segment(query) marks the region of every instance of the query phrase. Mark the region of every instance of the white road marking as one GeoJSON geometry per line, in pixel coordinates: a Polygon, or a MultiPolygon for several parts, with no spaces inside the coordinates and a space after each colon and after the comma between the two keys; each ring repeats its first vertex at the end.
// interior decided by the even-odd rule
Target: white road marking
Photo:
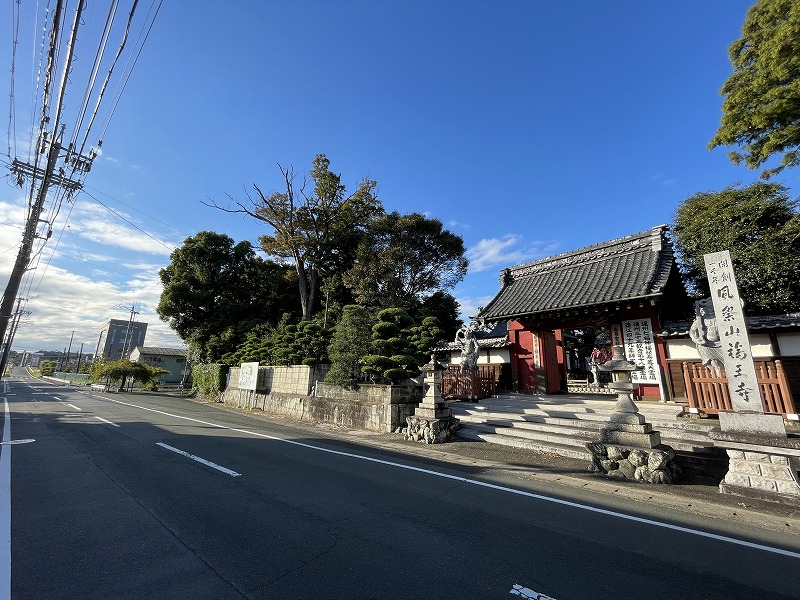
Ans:
{"type": "Polygon", "coordinates": [[[98,416],[95,416],[96,419],[107,424],[111,425],[115,427],[121,427],[120,425],[110,421],[98,416]]]}
{"type": "Polygon", "coordinates": [[[161,447],[186,457],[234,477],[240,476],[241,474],[212,462],[166,444],[160,442],[156,444],[161,447]]]}
{"type": "Polygon", "coordinates": [[[12,446],[6,442],[11,442],[10,419],[10,412],[7,398],[3,398],[4,404],[4,421],[2,439],[3,444],[0,450],[0,600],[11,600],[11,454],[12,446]]]}
{"type": "Polygon", "coordinates": [[[74,409],[79,411],[83,411],[84,410],[72,404],[66,403],[66,406],[68,406],[74,409]]]}
{"type": "Polygon", "coordinates": [[[62,402],[64,401],[60,398],[56,396],[53,396],[54,399],[60,402],[62,402]]]}
{"type": "Polygon", "coordinates": [[[675,531],[794,558],[800,559],[800,552],[796,552],[682,526],[583,504],[571,501],[463,477],[422,468],[347,452],[335,450],[266,434],[232,427],[179,415],[110,398],[98,397],[104,400],[150,412],[222,429],[289,444],[313,450],[426,474],[507,493],[518,495],[586,511],[675,531]]]}
{"type": "Polygon", "coordinates": [[[513,595],[520,596],[526,600],[555,600],[557,599],[545,595],[518,584],[514,584],[509,593],[513,595]]]}

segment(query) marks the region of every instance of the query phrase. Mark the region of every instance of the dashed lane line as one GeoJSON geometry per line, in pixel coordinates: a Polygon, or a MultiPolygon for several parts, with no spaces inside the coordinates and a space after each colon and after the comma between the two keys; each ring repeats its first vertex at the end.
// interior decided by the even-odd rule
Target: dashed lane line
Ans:
{"type": "Polygon", "coordinates": [[[265,439],[281,442],[312,450],[374,463],[456,481],[505,493],[517,495],[589,512],[678,532],[793,558],[800,559],[800,552],[779,548],[665,522],[583,504],[576,502],[517,489],[405,464],[327,448],[263,433],[228,426],[175,414],[106,397],[97,397],[107,401],[175,418],[265,439]]]}
{"type": "Polygon", "coordinates": [[[233,477],[239,477],[241,474],[225,467],[223,467],[217,464],[169,445],[160,442],[155,445],[171,451],[222,472],[233,477]]]}

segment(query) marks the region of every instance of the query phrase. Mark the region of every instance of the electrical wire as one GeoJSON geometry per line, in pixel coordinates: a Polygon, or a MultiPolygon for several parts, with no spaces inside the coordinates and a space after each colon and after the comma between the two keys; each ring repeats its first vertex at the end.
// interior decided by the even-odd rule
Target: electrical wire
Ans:
{"type": "Polygon", "coordinates": [[[175,248],[175,247],[164,243],[143,229],[134,224],[119,213],[107,205],[85,190],[83,190],[83,193],[108,210],[120,219],[138,231],[172,252],[175,248]]]}
{"type": "Polygon", "coordinates": [[[133,206],[113,197],[106,193],[98,189],[88,185],[84,186],[84,192],[92,198],[96,200],[97,199],[90,195],[86,191],[87,188],[92,190],[97,193],[102,195],[109,199],[122,205],[129,209],[134,211],[184,236],[189,236],[189,234],[177,228],[170,224],[160,220],[148,213],[140,210],[133,206]]]}
{"type": "MultiPolygon", "coordinates": [[[[126,44],[129,33],[135,12],[138,5],[138,0],[134,0],[131,10],[129,14],[127,24],[121,41],[116,54],[108,71],[105,79],[99,93],[94,110],[88,124],[83,140],[80,145],[80,148],[84,148],[105,93],[107,87],[112,75],[114,69],[121,55],[126,44]]],[[[101,141],[104,136],[100,136],[101,141]]]]}
{"type": "MultiPolygon", "coordinates": [[[[88,80],[79,112],[74,128],[72,143],[73,147],[76,142],[86,114],[91,96],[91,92],[94,87],[95,82],[111,31],[119,2],[119,0],[113,0],[109,8],[109,10],[92,67],[91,74],[88,80]]],[[[83,154],[83,145],[78,150],[78,154],[83,154]]]]}
{"type": "Polygon", "coordinates": [[[138,46],[132,65],[126,70],[121,87],[118,85],[118,92],[112,105],[112,108],[105,121],[99,137],[102,143],[108,128],[125,89],[150,34],[153,26],[163,4],[163,0],[159,0],[158,5],[151,19],[150,16],[155,4],[155,0],[151,1],[151,7],[145,20],[146,24],[149,17],[150,18],[147,30],[141,42],[138,46]]]}
{"type": "Polygon", "coordinates": [[[11,11],[12,41],[12,54],[10,72],[9,103],[8,147],[7,155],[12,158],[12,139],[14,146],[13,154],[16,155],[16,130],[15,97],[16,60],[19,37],[20,11],[19,9],[20,1],[12,1],[11,11]]]}

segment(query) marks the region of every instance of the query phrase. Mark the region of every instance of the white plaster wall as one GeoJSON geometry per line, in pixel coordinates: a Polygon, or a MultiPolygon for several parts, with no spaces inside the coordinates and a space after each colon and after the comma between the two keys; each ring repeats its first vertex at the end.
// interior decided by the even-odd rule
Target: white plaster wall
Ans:
{"type": "Polygon", "coordinates": [[[667,357],[668,359],[691,360],[699,360],[699,355],[693,342],[689,339],[666,339],[667,357]]]}
{"type": "Polygon", "coordinates": [[[770,338],[768,334],[758,334],[749,336],[754,358],[770,358],[774,356],[770,342],[770,338]]]}
{"type": "MultiPolygon", "coordinates": [[[[699,360],[699,355],[693,342],[689,339],[667,339],[667,358],[671,359],[688,360],[699,360]]],[[[769,334],[757,334],[750,336],[750,341],[754,358],[769,358],[773,357],[770,342],[769,334]]],[[[798,356],[800,354],[800,336],[797,341],[798,356]]],[[[782,354],[786,354],[782,349],[782,354]]]]}
{"type": "Polygon", "coordinates": [[[800,333],[787,333],[778,335],[778,343],[780,350],[781,356],[800,356],[800,333]]]}
{"type": "MultiPolygon", "coordinates": [[[[510,363],[510,352],[508,348],[495,349],[480,349],[477,365],[498,365],[510,363]]],[[[450,355],[449,365],[454,366],[458,366],[460,363],[460,358],[461,356],[459,351],[452,351],[450,355]]]]}

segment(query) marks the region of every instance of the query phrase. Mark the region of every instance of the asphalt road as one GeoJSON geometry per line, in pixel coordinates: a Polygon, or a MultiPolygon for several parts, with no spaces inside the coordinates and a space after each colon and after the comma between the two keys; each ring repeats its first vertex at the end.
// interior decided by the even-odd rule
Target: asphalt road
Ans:
{"type": "Polygon", "coordinates": [[[481,469],[353,443],[310,430],[251,418],[182,399],[159,396],[96,393],[29,378],[17,369],[7,385],[0,383],[0,403],[8,407],[0,455],[0,549],[0,600],[13,599],[206,598],[433,598],[476,599],[519,597],[565,600],[715,598],[797,598],[800,549],[796,535],[765,534],[742,526],[736,533],[703,530],[664,511],[628,513],[592,497],[578,501],[522,484],[508,485],[481,469]],[[10,492],[4,470],[10,468],[10,492]]]}

